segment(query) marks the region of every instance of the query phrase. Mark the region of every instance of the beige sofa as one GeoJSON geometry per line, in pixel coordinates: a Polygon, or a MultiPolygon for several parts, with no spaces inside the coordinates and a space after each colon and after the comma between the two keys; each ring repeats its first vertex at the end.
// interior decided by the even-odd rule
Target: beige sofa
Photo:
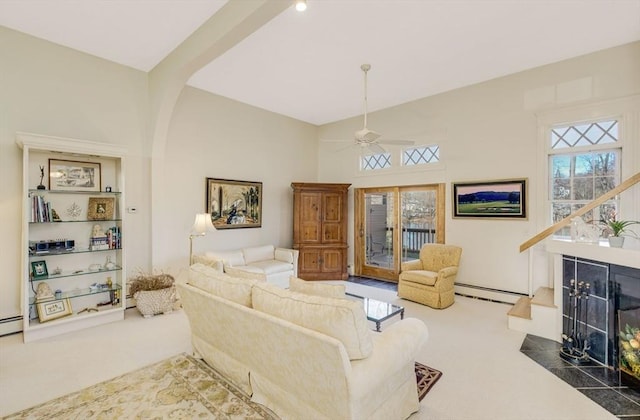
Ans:
{"type": "Polygon", "coordinates": [[[281,287],[286,287],[290,276],[297,276],[298,270],[298,250],[274,247],[273,245],[263,245],[228,251],[210,251],[194,257],[194,261],[214,266],[216,262],[221,262],[223,270],[233,276],[266,280],[281,287]]]}
{"type": "Polygon", "coordinates": [[[404,419],[419,409],[414,364],[416,355],[428,337],[427,326],[420,320],[408,318],[389,325],[380,333],[373,332],[368,324],[361,301],[320,295],[329,295],[317,284],[305,289],[286,290],[260,280],[235,278],[202,264],[190,266],[187,282],[179,281],[177,287],[190,323],[194,353],[250,395],[252,400],[268,407],[283,419],[404,419]]]}

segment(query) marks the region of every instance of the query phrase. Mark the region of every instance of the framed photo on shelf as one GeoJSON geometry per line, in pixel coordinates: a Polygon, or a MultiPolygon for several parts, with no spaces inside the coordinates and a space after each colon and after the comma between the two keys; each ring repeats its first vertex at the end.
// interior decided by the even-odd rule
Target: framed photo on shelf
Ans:
{"type": "Polygon", "coordinates": [[[252,228],[261,227],[262,205],[262,182],[256,182],[228,180],[224,179],[206,178],[206,212],[211,214],[213,225],[218,229],[247,228],[252,228]]]}
{"type": "Polygon", "coordinates": [[[453,218],[483,218],[506,219],[527,219],[527,179],[509,179],[492,181],[452,183],[453,213],[453,218]]]}
{"type": "Polygon", "coordinates": [[[114,216],[115,197],[89,197],[87,215],[87,220],[112,220],[114,216]]]}
{"type": "Polygon", "coordinates": [[[46,261],[42,260],[40,261],[32,261],[31,264],[31,268],[33,276],[34,279],[38,279],[47,278],[48,276],[48,272],[47,268],[46,261]]]}
{"type": "Polygon", "coordinates": [[[42,302],[37,304],[37,309],[38,315],[40,322],[44,322],[70,315],[72,314],[72,310],[71,303],[69,297],[64,299],[42,302]]]}
{"type": "Polygon", "coordinates": [[[53,191],[57,190],[64,191],[101,191],[101,163],[64,160],[53,159],[49,159],[49,188],[53,191]]]}

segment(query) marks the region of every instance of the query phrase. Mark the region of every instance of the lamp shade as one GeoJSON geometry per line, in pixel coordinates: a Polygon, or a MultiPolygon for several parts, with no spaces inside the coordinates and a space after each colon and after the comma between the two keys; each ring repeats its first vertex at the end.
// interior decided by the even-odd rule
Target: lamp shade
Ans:
{"type": "Polygon", "coordinates": [[[195,220],[191,230],[192,231],[192,235],[197,236],[203,236],[207,233],[216,230],[212,222],[211,215],[207,213],[202,213],[200,214],[196,214],[195,220]]]}

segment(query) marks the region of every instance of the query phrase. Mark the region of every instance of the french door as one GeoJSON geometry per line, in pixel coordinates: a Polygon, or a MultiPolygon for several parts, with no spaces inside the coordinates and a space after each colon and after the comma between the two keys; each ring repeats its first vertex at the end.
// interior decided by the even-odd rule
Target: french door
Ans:
{"type": "Polygon", "coordinates": [[[356,275],[378,278],[397,282],[401,262],[417,258],[421,247],[426,243],[444,243],[444,202],[445,187],[443,183],[434,185],[403,186],[355,189],[355,238],[354,245],[355,251],[354,266],[356,275]]]}

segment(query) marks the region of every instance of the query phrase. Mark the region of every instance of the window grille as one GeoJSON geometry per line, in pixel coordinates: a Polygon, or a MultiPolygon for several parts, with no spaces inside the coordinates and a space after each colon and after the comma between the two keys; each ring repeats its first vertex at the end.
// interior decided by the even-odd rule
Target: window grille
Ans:
{"type": "Polygon", "coordinates": [[[423,146],[405,149],[403,152],[403,165],[408,166],[418,165],[423,164],[434,163],[439,161],[439,145],[431,145],[429,146],[423,146]]]}
{"type": "Polygon", "coordinates": [[[390,153],[382,153],[380,154],[367,155],[361,157],[361,167],[363,171],[382,169],[391,167],[391,157],[390,153]]]}

